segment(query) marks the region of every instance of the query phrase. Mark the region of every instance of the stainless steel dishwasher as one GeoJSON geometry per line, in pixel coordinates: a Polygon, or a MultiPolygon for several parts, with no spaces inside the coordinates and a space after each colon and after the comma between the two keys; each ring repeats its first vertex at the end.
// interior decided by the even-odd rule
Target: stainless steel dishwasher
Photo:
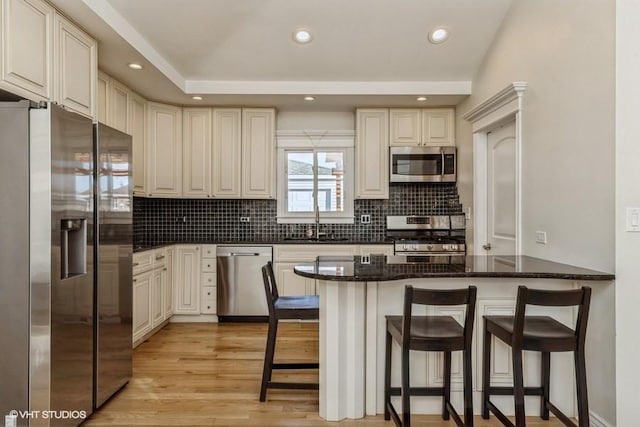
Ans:
{"type": "Polygon", "coordinates": [[[220,321],[266,321],[268,314],[266,299],[261,269],[267,262],[272,260],[272,246],[218,246],[216,251],[217,259],[217,314],[220,321]]]}

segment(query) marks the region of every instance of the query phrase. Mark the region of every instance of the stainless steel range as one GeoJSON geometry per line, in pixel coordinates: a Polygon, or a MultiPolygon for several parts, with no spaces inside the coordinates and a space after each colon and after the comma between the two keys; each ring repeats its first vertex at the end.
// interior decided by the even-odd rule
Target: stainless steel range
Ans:
{"type": "Polygon", "coordinates": [[[464,256],[466,252],[465,239],[465,215],[440,215],[438,216],[386,216],[387,227],[386,234],[388,238],[394,239],[394,255],[425,256],[464,256]]]}

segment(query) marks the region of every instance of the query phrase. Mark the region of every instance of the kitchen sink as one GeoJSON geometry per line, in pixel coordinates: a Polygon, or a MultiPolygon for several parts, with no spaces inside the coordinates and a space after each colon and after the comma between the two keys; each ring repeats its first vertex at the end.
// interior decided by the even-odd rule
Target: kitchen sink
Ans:
{"type": "Polygon", "coordinates": [[[313,242],[324,242],[345,241],[349,241],[350,239],[346,237],[323,236],[318,239],[314,237],[286,237],[282,240],[288,241],[292,241],[313,242]]]}

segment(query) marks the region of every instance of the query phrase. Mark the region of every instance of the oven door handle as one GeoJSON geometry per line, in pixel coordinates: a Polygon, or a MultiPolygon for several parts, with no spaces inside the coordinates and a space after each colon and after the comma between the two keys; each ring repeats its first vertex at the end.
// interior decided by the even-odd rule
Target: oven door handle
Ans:
{"type": "Polygon", "coordinates": [[[442,148],[440,148],[441,160],[441,177],[444,178],[445,172],[445,156],[444,149],[442,148]]]}

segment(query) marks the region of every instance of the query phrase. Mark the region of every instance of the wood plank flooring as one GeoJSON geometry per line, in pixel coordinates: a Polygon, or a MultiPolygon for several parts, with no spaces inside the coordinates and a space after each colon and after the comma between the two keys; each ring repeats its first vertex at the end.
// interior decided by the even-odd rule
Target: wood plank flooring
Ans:
{"type": "MultiPolygon", "coordinates": [[[[267,330],[267,324],[170,324],[134,350],[133,378],[129,384],[94,414],[82,426],[227,426],[231,427],[280,426],[312,427],[321,426],[335,426],[339,424],[323,421],[318,415],[318,391],[292,390],[268,390],[267,403],[258,400],[267,330]]],[[[280,323],[275,361],[317,361],[318,347],[318,323],[280,323]]],[[[342,421],[339,425],[350,426],[394,427],[393,421],[384,421],[382,415],[356,420],[342,421]]],[[[414,426],[442,427],[456,425],[451,421],[444,421],[438,416],[412,416],[414,426]]],[[[288,375],[282,371],[274,373],[274,379],[317,380],[317,371],[299,371],[288,375]]],[[[553,427],[561,425],[557,420],[545,421],[533,417],[527,420],[530,427],[553,427]]],[[[488,422],[478,416],[474,420],[477,427],[501,426],[494,416],[488,422]]]]}

